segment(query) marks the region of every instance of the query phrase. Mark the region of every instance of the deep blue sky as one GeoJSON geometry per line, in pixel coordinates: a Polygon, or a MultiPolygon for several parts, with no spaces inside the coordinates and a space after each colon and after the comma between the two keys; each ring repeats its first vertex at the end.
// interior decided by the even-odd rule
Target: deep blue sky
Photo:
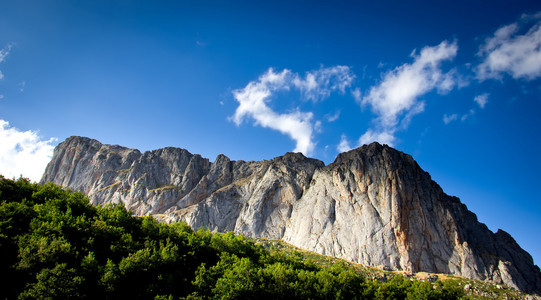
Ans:
{"type": "Polygon", "coordinates": [[[250,1],[34,1],[0,1],[0,156],[0,173],[10,176],[24,175],[38,180],[55,144],[72,135],[88,136],[109,143],[147,150],[170,146],[182,147],[213,160],[221,152],[233,159],[254,160],[269,159],[295,149],[330,164],[339,152],[376,139],[412,155],[447,193],[459,197],[492,231],[501,228],[511,233],[523,248],[532,254],[537,265],[541,260],[541,246],[538,238],[541,227],[541,200],[539,196],[541,132],[541,13],[540,1],[272,1],[257,4],[250,1]]]}

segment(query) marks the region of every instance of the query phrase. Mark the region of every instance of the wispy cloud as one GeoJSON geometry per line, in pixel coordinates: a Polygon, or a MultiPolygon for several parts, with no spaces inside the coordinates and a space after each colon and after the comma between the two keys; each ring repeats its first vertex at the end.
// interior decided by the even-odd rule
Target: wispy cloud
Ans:
{"type": "MultiPolygon", "coordinates": [[[[459,119],[463,122],[470,118],[471,116],[475,115],[476,111],[472,108],[466,113],[459,117],[459,115],[457,114],[452,114],[450,115],[444,114],[443,119],[443,121],[446,125],[454,121],[459,119]]],[[[485,109],[484,108],[488,102],[489,93],[484,93],[474,97],[474,101],[481,109],[485,109]]]]}
{"type": "Polygon", "coordinates": [[[469,112],[463,115],[462,114],[461,121],[464,121],[475,114],[475,110],[474,109],[470,109],[469,112]]]}
{"type": "Polygon", "coordinates": [[[484,93],[479,95],[475,97],[474,96],[474,101],[478,104],[481,109],[483,109],[485,107],[488,102],[488,98],[489,94],[488,93],[484,93]]]}
{"type": "Polygon", "coordinates": [[[329,97],[332,92],[338,91],[344,95],[346,88],[350,87],[356,75],[354,75],[348,66],[339,66],[327,68],[322,67],[318,70],[307,72],[304,78],[295,75],[292,82],[294,86],[300,90],[305,98],[314,101],[322,100],[329,97]]]}
{"type": "Polygon", "coordinates": [[[325,115],[325,119],[326,118],[328,122],[334,122],[339,119],[341,112],[342,111],[338,110],[333,114],[329,114],[325,115]]]}
{"type": "Polygon", "coordinates": [[[10,127],[8,121],[0,120],[0,139],[3,143],[0,143],[0,174],[9,177],[17,177],[21,175],[35,181],[39,181],[44,171],[47,164],[50,160],[52,156],[54,148],[53,143],[57,140],[53,138],[47,140],[43,140],[39,137],[38,132],[32,131],[21,131],[14,127],[10,127]]]}
{"type": "Polygon", "coordinates": [[[246,87],[233,91],[233,95],[239,105],[231,119],[238,127],[245,120],[251,118],[256,125],[275,130],[287,135],[296,142],[295,151],[310,155],[314,149],[313,133],[322,125],[319,121],[313,122],[313,112],[301,112],[298,108],[292,112],[284,113],[277,113],[267,105],[274,93],[281,91],[299,90],[304,99],[316,101],[328,98],[332,92],[337,91],[344,94],[347,88],[351,86],[354,76],[349,67],[343,66],[336,66],[328,68],[321,68],[315,71],[307,72],[304,78],[286,69],[276,73],[272,68],[262,75],[255,81],[250,82],[246,87]]]}
{"type": "Polygon", "coordinates": [[[351,93],[356,102],[360,104],[362,101],[362,94],[359,88],[356,88],[352,90],[351,93]]]}
{"type": "Polygon", "coordinates": [[[348,151],[352,149],[348,140],[345,134],[342,134],[340,142],[338,146],[337,145],[337,149],[340,153],[348,151]]]}
{"type": "Polygon", "coordinates": [[[9,53],[11,49],[11,45],[9,45],[4,48],[0,50],[0,62],[3,62],[5,58],[9,53]]]}
{"type": "MultiPolygon", "coordinates": [[[[12,46],[10,45],[9,45],[2,49],[0,49],[0,63],[3,62],[8,55],[10,51],[12,46]]],[[[1,70],[0,71],[0,80],[4,78],[4,76],[1,70]]]]}
{"type": "Polygon", "coordinates": [[[367,94],[361,100],[362,106],[369,105],[377,117],[374,121],[374,128],[370,128],[359,140],[359,144],[364,144],[376,141],[392,145],[395,140],[395,132],[399,129],[403,129],[407,127],[412,117],[424,110],[424,102],[418,98],[432,90],[442,93],[449,92],[456,84],[454,71],[442,72],[440,66],[443,61],[450,60],[456,56],[458,49],[456,42],[451,43],[444,41],[438,45],[431,47],[424,47],[417,55],[415,50],[411,55],[415,60],[410,64],[404,64],[384,74],[381,82],[377,85],[370,88],[367,94]]]}
{"type": "Polygon", "coordinates": [[[467,113],[464,114],[459,117],[459,115],[455,113],[450,115],[444,114],[443,119],[444,124],[448,125],[449,124],[454,121],[459,120],[462,122],[466,121],[468,119],[477,113],[476,112],[474,109],[470,109],[467,113]]]}
{"type": "Polygon", "coordinates": [[[457,120],[458,116],[457,114],[452,114],[450,115],[444,114],[443,118],[443,122],[447,125],[448,124],[455,120],[457,120]]]}
{"type": "Polygon", "coordinates": [[[486,39],[485,43],[481,46],[478,55],[485,59],[476,69],[477,77],[481,80],[493,78],[497,79],[501,78],[502,73],[507,73],[516,79],[521,78],[529,80],[537,78],[541,76],[541,12],[534,15],[523,15],[520,22],[513,23],[502,27],[496,31],[492,37],[486,39]]]}

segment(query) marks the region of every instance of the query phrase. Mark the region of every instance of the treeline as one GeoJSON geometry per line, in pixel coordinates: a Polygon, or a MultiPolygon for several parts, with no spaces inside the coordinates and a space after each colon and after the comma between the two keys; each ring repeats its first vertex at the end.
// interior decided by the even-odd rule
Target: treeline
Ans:
{"type": "Polygon", "coordinates": [[[462,290],[451,282],[420,282],[397,276],[387,282],[368,279],[343,264],[337,264],[329,268],[322,268],[298,255],[287,255],[278,251],[270,251],[240,235],[211,233],[202,229],[194,231],[185,223],[166,224],[158,222],[151,217],[135,217],[121,205],[98,207],[92,206],[84,194],[63,189],[53,184],[38,185],[25,179],[11,180],[0,176],[0,270],[1,278],[0,299],[62,299],[75,298],[104,299],[364,299],[456,299],[462,296],[462,290]]]}

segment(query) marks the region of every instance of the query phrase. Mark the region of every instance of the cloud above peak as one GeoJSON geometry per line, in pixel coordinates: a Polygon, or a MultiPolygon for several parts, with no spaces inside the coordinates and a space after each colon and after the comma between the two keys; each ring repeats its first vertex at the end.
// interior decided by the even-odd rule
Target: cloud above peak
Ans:
{"type": "Polygon", "coordinates": [[[424,111],[424,104],[419,97],[435,89],[440,93],[449,92],[456,84],[453,70],[445,73],[440,68],[442,62],[453,59],[457,55],[458,47],[456,42],[443,41],[438,45],[432,47],[426,46],[417,54],[415,49],[412,53],[413,63],[406,63],[384,74],[380,83],[370,88],[361,101],[361,105],[370,107],[377,117],[374,122],[374,127],[360,137],[359,145],[376,141],[392,145],[395,140],[394,133],[401,127],[407,127],[412,116],[424,111]]]}
{"type": "Polygon", "coordinates": [[[483,61],[476,69],[476,73],[479,80],[494,79],[500,79],[502,74],[506,73],[510,75],[515,79],[523,78],[521,79],[531,80],[541,76],[541,12],[534,15],[523,15],[519,22],[503,26],[496,31],[493,36],[486,39],[484,44],[480,48],[478,55],[482,57],[483,61]]]}
{"type": "Polygon", "coordinates": [[[338,152],[341,153],[346,152],[352,149],[348,140],[345,134],[343,134],[342,133],[341,138],[339,145],[337,147],[338,152]]]}
{"type": "Polygon", "coordinates": [[[244,88],[233,91],[233,95],[239,105],[231,119],[237,126],[250,119],[254,121],[254,125],[276,130],[288,136],[296,142],[295,152],[301,152],[309,156],[315,148],[313,136],[317,126],[321,122],[313,122],[313,112],[301,112],[298,108],[291,112],[279,113],[273,110],[268,104],[275,93],[297,89],[301,94],[301,98],[316,102],[330,97],[331,93],[337,91],[343,94],[351,85],[355,77],[348,66],[336,66],[307,72],[303,78],[287,69],[277,72],[271,68],[262,75],[257,80],[249,82],[244,88]]]}

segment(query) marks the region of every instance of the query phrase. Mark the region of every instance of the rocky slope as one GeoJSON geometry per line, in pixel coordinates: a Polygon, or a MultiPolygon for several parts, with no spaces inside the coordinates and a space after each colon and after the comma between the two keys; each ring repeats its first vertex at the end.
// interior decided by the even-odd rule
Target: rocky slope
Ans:
{"type": "Polygon", "coordinates": [[[151,214],[167,222],[185,221],[195,229],[201,227],[217,231],[233,231],[247,236],[280,239],[304,249],[372,266],[415,272],[445,273],[506,284],[524,291],[541,293],[541,273],[529,254],[522,249],[509,234],[501,230],[494,234],[455,197],[448,196],[410,156],[384,145],[373,143],[339,155],[333,163],[326,166],[321,161],[308,158],[299,153],[289,153],[273,159],[255,162],[232,161],[222,154],[213,162],[185,150],[171,147],[142,153],[138,150],[103,144],[89,138],[71,137],[58,145],[42,179],[42,183],[53,182],[88,194],[93,204],[123,203],[137,215],[151,214]]]}

